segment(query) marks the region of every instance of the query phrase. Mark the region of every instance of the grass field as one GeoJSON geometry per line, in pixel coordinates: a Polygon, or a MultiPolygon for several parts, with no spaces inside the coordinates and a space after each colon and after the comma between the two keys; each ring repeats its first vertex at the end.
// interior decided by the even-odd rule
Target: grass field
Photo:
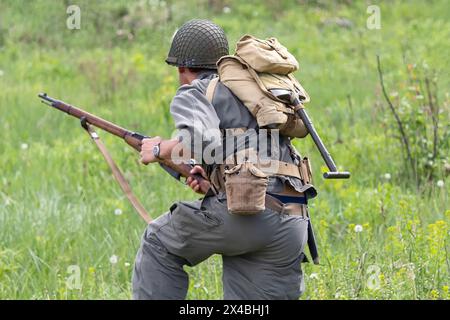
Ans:
{"type": "MultiPolygon", "coordinates": [[[[301,68],[296,74],[310,95],[309,114],[340,167],[353,173],[350,181],[324,181],[321,177],[323,163],[309,138],[295,142],[299,152],[312,158],[315,182],[320,194],[310,205],[322,260],[322,266],[304,264],[306,291],[301,299],[450,299],[450,231],[449,177],[444,168],[449,162],[449,123],[450,19],[447,1],[253,1],[123,1],[49,1],[0,0],[0,299],[129,299],[133,261],[145,226],[114,182],[108,167],[77,121],[40,103],[36,93],[43,92],[83,108],[128,128],[151,135],[170,136],[174,129],[168,106],[177,88],[176,70],[163,62],[176,26],[192,18],[209,18],[223,27],[232,46],[241,35],[248,33],[261,37],[277,36],[299,60],[301,68]],[[417,177],[409,171],[394,119],[383,96],[378,78],[376,55],[380,55],[386,89],[404,122],[417,170],[417,177]],[[430,101],[420,80],[427,76],[438,90],[433,101],[440,104],[437,155],[426,152],[434,137],[426,125],[430,101]],[[67,6],[77,4],[81,11],[80,29],[71,30],[66,27],[67,6]],[[371,3],[380,7],[380,29],[369,29],[367,8],[371,3]]],[[[174,181],[156,165],[145,167],[139,164],[137,154],[123,143],[105,133],[100,134],[141,200],[154,218],[165,212],[174,201],[198,197],[183,185],[174,181]]],[[[220,256],[188,269],[190,276],[189,299],[218,299],[222,297],[220,256]]]]}

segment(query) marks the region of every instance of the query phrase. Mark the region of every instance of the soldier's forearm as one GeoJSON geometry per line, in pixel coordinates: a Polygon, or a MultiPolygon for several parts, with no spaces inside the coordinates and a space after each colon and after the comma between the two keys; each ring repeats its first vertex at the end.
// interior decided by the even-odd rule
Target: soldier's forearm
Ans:
{"type": "Polygon", "coordinates": [[[164,159],[162,160],[172,161],[172,157],[174,153],[174,149],[181,152],[175,152],[177,157],[181,157],[183,156],[182,151],[183,153],[181,142],[180,142],[176,139],[172,139],[168,140],[162,140],[160,144],[160,153],[159,158],[164,159]]]}

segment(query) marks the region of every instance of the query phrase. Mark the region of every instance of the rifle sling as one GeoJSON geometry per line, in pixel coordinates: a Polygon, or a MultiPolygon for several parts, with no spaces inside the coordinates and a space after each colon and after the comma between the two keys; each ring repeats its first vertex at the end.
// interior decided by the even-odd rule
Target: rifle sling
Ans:
{"type": "Polygon", "coordinates": [[[102,154],[109,166],[112,171],[114,177],[118,183],[128,199],[131,203],[134,208],[147,224],[152,221],[149,214],[145,209],[140,202],[133,193],[131,188],[129,184],[107,150],[105,146],[93,128],[87,123],[85,127],[84,127],[102,154]]]}

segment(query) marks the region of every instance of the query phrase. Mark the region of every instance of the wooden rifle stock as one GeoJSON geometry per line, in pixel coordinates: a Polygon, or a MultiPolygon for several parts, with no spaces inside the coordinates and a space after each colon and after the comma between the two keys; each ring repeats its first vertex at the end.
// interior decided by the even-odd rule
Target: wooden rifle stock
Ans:
{"type": "MultiPolygon", "coordinates": [[[[131,131],[130,131],[81,109],[68,104],[64,102],[50,97],[45,92],[38,95],[42,100],[42,102],[52,107],[101,129],[121,138],[137,151],[141,150],[142,139],[150,137],[131,131]]],[[[176,164],[168,160],[161,160],[160,164],[162,168],[179,181],[181,177],[187,177],[191,176],[197,180],[200,185],[202,190],[206,190],[208,183],[200,174],[193,175],[189,174],[193,166],[189,164],[176,164]]]]}

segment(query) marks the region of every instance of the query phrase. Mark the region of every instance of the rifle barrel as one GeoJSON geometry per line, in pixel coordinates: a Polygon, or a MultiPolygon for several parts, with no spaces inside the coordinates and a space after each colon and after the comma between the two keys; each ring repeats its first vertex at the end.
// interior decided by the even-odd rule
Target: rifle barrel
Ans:
{"type": "Polygon", "coordinates": [[[63,101],[57,100],[49,96],[45,93],[38,94],[38,96],[45,101],[48,102],[47,104],[74,117],[80,119],[85,116],[87,122],[99,128],[124,139],[129,135],[136,134],[133,132],[131,132],[121,127],[87,112],[71,105],[64,103],[63,101]]]}

